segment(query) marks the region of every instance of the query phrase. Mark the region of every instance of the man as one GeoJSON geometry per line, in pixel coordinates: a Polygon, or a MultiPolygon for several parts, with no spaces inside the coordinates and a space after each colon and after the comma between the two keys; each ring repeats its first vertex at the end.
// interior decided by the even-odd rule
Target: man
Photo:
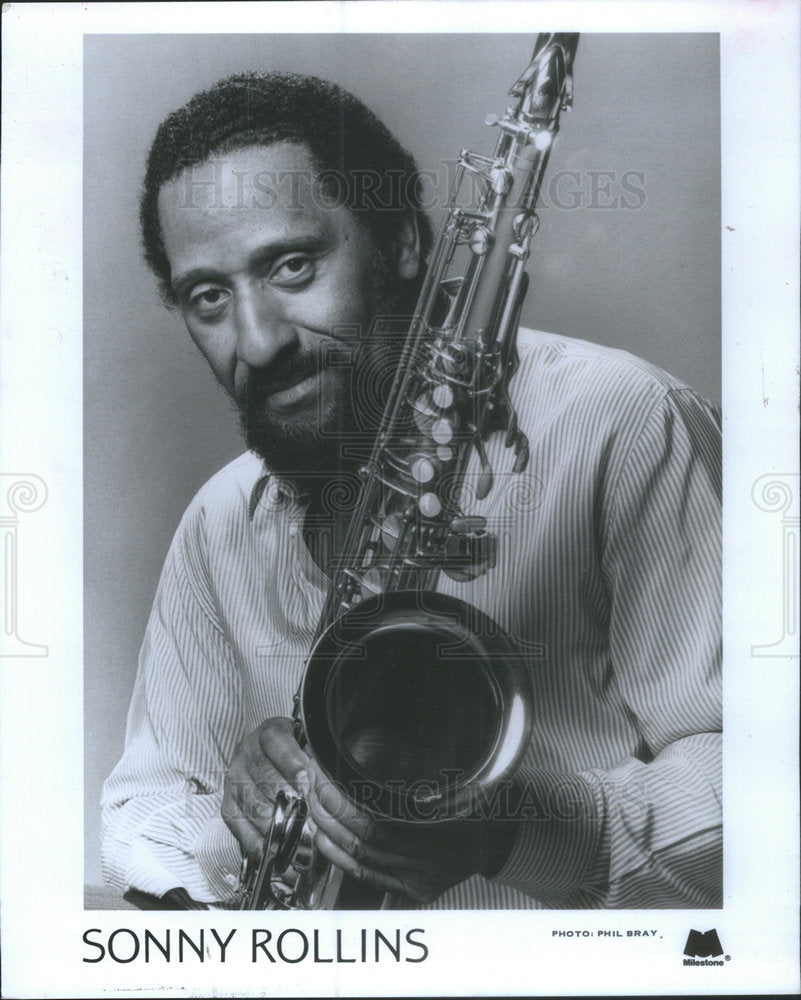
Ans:
{"type": "Polygon", "coordinates": [[[380,823],[349,801],[297,744],[287,717],[320,612],[327,568],[352,502],[332,511],[332,484],[352,479],[374,431],[393,355],[379,320],[411,312],[430,243],[413,161],[369,111],[347,93],[309,77],[248,75],[225,80],[166,120],[151,149],[142,202],[142,226],[148,262],[222,386],[236,402],[249,452],[212,479],[189,506],[168,555],[143,646],[124,755],[105,785],[104,865],[112,883],[160,898],[180,890],[192,900],[223,903],[233,897],[241,853],[256,856],[269,827],[276,791],[288,788],[306,794],[317,850],[358,882],[407,897],[407,905],[522,907],[692,907],[720,905],[719,524],[719,431],[712,408],[670,377],[625,354],[523,330],[512,399],[532,449],[527,473],[515,475],[499,434],[486,445],[498,481],[488,499],[472,504],[499,536],[498,567],[471,583],[441,585],[494,617],[526,653],[536,709],[531,743],[513,780],[512,810],[439,826],[380,823]]]}

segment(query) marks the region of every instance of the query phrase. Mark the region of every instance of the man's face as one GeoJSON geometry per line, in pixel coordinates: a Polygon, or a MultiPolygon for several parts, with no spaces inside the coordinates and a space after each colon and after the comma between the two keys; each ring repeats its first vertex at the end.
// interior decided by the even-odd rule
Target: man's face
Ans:
{"type": "Polygon", "coordinates": [[[334,206],[317,184],[315,168],[306,148],[292,142],[237,150],[190,169],[163,186],[158,202],[165,248],[171,265],[172,286],[190,334],[221,384],[236,401],[250,447],[262,453],[270,466],[281,473],[336,469],[338,440],[355,427],[353,368],[344,355],[362,345],[376,311],[390,309],[397,303],[400,278],[411,276],[409,260],[388,271],[375,254],[367,231],[344,206],[334,206]]]}

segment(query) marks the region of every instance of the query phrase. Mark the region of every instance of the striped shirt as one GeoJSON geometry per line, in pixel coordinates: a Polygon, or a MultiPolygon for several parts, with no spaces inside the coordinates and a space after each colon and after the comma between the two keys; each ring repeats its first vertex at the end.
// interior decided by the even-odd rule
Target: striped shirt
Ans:
{"type": "MultiPolygon", "coordinates": [[[[430,904],[438,908],[719,907],[722,895],[720,655],[720,426],[714,408],[670,376],[625,353],[558,336],[520,330],[521,363],[511,394],[532,451],[526,472],[512,473],[513,456],[497,433],[486,444],[496,483],[487,498],[476,501],[469,468],[462,506],[484,516],[498,539],[497,568],[467,584],[443,579],[440,587],[491,615],[524,649],[534,694],[534,730],[519,773],[534,788],[550,787],[548,807],[521,821],[511,854],[492,880],[475,875],[430,904]]],[[[248,452],[203,486],[182,519],[167,557],[143,644],[122,757],[103,791],[103,864],[108,882],[160,895],[178,885],[203,902],[230,898],[241,854],[220,816],[223,776],[238,742],[268,717],[288,715],[324,598],[325,579],[302,541],[303,510],[274,477],[266,481],[260,459],[248,452]]]]}

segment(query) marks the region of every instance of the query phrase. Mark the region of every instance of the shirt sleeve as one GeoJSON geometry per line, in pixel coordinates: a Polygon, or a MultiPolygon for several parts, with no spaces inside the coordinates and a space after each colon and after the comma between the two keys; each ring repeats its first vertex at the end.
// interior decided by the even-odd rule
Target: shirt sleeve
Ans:
{"type": "Polygon", "coordinates": [[[135,888],[158,896],[181,885],[198,901],[210,902],[231,896],[240,856],[238,845],[221,820],[222,783],[228,761],[243,734],[242,685],[233,651],[219,624],[209,585],[202,506],[196,501],[188,510],[176,534],[165,563],[143,643],[128,720],[124,755],[104,785],[102,797],[102,858],[104,878],[117,889],[135,888]]]}
{"type": "Polygon", "coordinates": [[[600,541],[605,581],[610,597],[608,682],[639,735],[640,746],[613,767],[572,774],[523,773],[523,783],[540,806],[535,818],[522,823],[512,853],[496,879],[554,906],[641,908],[719,907],[722,903],[722,836],[720,662],[721,658],[720,433],[718,415],[690,390],[670,390],[651,412],[623,464],[605,508],[600,541]]]}

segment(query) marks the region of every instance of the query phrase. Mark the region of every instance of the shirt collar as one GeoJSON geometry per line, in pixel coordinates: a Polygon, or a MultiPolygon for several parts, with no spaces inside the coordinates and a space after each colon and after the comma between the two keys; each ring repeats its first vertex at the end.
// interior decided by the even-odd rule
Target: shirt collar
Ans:
{"type": "Polygon", "coordinates": [[[293,504],[298,498],[297,492],[291,483],[270,472],[266,471],[257,479],[252,488],[249,499],[248,508],[248,518],[252,521],[260,504],[266,505],[268,509],[276,509],[284,504],[293,504]]]}

